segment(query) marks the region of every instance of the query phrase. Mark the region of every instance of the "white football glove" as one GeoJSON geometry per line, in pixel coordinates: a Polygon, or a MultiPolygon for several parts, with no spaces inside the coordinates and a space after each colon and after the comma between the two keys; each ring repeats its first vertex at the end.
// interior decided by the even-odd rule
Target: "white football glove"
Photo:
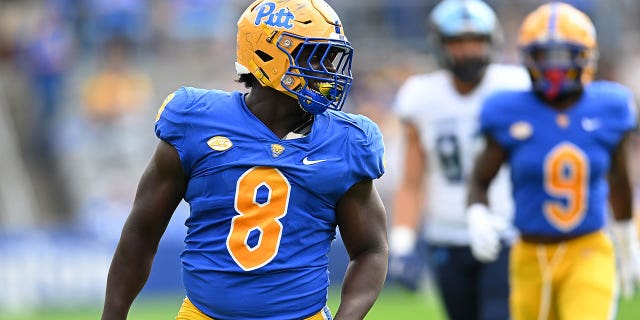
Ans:
{"type": "Polygon", "coordinates": [[[424,260],[417,249],[416,232],[407,227],[400,226],[392,228],[389,235],[389,242],[390,254],[388,274],[389,280],[413,292],[419,291],[425,264],[424,260]]]}
{"type": "Polygon", "coordinates": [[[618,257],[618,268],[622,294],[624,298],[629,299],[634,295],[636,286],[640,286],[640,244],[638,238],[638,233],[637,228],[633,220],[627,220],[625,221],[613,221],[611,225],[611,229],[618,257]]]}
{"type": "Polygon", "coordinates": [[[500,233],[508,227],[508,222],[501,217],[490,213],[489,209],[484,204],[476,203],[467,208],[466,214],[467,218],[470,238],[470,244],[472,253],[476,259],[482,262],[492,262],[496,260],[501,249],[500,238],[500,233]]]}
{"type": "Polygon", "coordinates": [[[416,233],[411,228],[402,226],[397,226],[392,228],[389,234],[389,248],[391,253],[395,255],[401,256],[405,256],[409,254],[414,251],[416,240],[416,233]]]}

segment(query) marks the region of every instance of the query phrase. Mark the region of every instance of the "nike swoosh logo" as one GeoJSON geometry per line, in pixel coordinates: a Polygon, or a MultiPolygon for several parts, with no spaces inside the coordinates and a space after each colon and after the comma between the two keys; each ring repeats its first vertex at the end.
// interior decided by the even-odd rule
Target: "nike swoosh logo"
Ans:
{"type": "Polygon", "coordinates": [[[585,131],[594,131],[600,128],[601,124],[599,119],[595,118],[583,118],[581,122],[582,126],[585,131]]]}
{"type": "Polygon", "coordinates": [[[318,160],[309,160],[308,157],[304,157],[302,162],[303,162],[304,165],[311,165],[319,163],[326,161],[326,159],[318,160]]]}

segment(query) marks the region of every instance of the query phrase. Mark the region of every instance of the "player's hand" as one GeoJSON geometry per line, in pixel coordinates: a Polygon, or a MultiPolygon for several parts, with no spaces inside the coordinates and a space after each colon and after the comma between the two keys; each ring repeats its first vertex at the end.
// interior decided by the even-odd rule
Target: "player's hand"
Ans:
{"type": "Polygon", "coordinates": [[[388,275],[390,281],[403,287],[413,292],[418,291],[420,285],[424,263],[421,256],[417,254],[416,245],[416,236],[414,231],[404,227],[394,227],[391,231],[389,236],[390,252],[388,275]]]}
{"type": "Polygon", "coordinates": [[[507,228],[508,224],[505,220],[498,216],[491,214],[486,206],[482,204],[472,204],[467,210],[466,216],[467,216],[469,230],[471,251],[475,258],[482,262],[492,262],[496,260],[499,254],[501,248],[500,239],[500,233],[507,228]]]}
{"type": "Polygon", "coordinates": [[[640,285],[640,244],[638,238],[638,233],[637,228],[632,219],[625,221],[616,221],[612,222],[611,230],[616,247],[616,251],[618,256],[618,268],[622,294],[624,298],[629,299],[634,295],[636,287],[640,285]]]}

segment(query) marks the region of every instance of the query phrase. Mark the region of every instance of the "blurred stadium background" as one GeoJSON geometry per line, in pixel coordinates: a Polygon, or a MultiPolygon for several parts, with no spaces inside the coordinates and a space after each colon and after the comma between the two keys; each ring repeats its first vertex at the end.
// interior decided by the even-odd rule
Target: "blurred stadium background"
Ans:
{"type": "MultiPolygon", "coordinates": [[[[86,319],[99,317],[109,262],[132,201],[138,179],[157,141],[153,134],[154,113],[166,95],[182,85],[230,90],[243,90],[234,80],[235,21],[250,0],[0,0],[0,319],[86,319]]],[[[396,89],[409,74],[431,70],[437,66],[431,56],[426,18],[436,0],[326,0],[339,12],[356,53],[353,70],[355,82],[346,111],[366,114],[382,127],[387,148],[388,172],[377,184],[388,209],[396,178],[402,144],[398,137],[398,123],[389,110],[396,89]]],[[[597,24],[600,48],[599,78],[617,80],[640,92],[640,2],[632,0],[575,0],[570,2],[589,14],[597,24]]],[[[179,272],[179,255],[185,230],[183,222],[188,213],[187,205],[180,206],[163,238],[149,282],[134,307],[130,319],[170,319],[177,311],[182,293],[179,272]]],[[[413,295],[389,284],[368,319],[443,319],[442,310],[427,278],[421,292],[413,295]]],[[[518,63],[515,41],[518,25],[524,15],[545,0],[489,0],[501,19],[505,35],[498,61],[518,63]]],[[[347,259],[338,240],[332,252],[331,283],[340,284],[347,259]]],[[[619,319],[640,319],[640,298],[621,303],[619,319]]],[[[634,163],[640,167],[640,139],[635,137],[634,163]]],[[[334,288],[329,295],[334,311],[340,294],[334,288]]],[[[640,171],[634,168],[635,181],[640,181],[640,171]]],[[[640,198],[640,184],[636,184],[636,198],[640,198]]]]}

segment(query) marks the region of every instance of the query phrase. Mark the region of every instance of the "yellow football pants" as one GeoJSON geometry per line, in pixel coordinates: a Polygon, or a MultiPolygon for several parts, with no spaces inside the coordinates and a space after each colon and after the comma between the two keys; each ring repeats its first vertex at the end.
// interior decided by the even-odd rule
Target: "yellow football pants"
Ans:
{"type": "Polygon", "coordinates": [[[617,287],[614,249],[610,239],[602,230],[564,242],[555,244],[535,244],[518,241],[512,248],[510,259],[510,272],[511,294],[510,300],[511,318],[515,320],[567,320],[576,319],[587,320],[591,319],[595,320],[614,319],[616,311],[617,287]]]}
{"type": "MultiPolygon", "coordinates": [[[[185,298],[177,315],[175,319],[178,320],[214,320],[203,313],[196,307],[192,303],[188,298],[185,298]]],[[[325,316],[325,308],[328,314],[328,307],[325,307],[317,313],[303,320],[327,320],[332,319],[325,316]]]]}

